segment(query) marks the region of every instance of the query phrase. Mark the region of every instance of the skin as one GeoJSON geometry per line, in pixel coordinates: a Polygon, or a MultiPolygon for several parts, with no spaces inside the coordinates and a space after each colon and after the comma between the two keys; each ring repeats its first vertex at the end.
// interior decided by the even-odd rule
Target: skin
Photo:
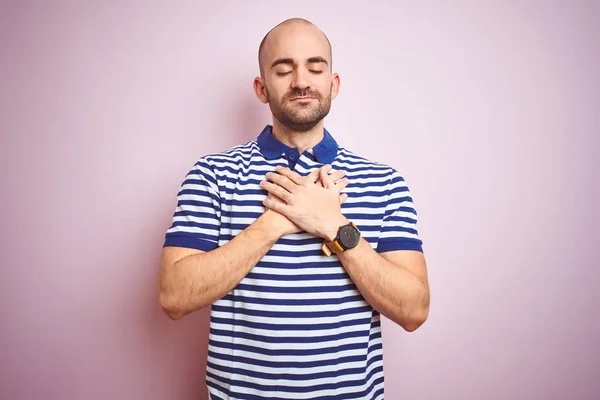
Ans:
{"type": "Polygon", "coordinates": [[[254,90],[258,99],[265,104],[269,104],[273,115],[273,135],[282,142],[291,147],[297,147],[301,155],[308,148],[317,144],[324,138],[324,118],[329,111],[332,101],[339,93],[340,75],[331,71],[331,49],[325,35],[313,25],[302,20],[292,19],[281,24],[272,30],[265,41],[263,50],[259,56],[261,76],[254,79],[254,90]],[[288,114],[291,121],[283,121],[282,114],[288,114]]]}
{"type": "MultiPolygon", "coordinates": [[[[273,172],[267,174],[260,186],[269,193],[264,202],[266,209],[264,214],[226,245],[209,252],[173,247],[164,247],[160,270],[160,303],[169,317],[178,319],[221,298],[235,287],[282,236],[302,230],[326,240],[334,240],[339,227],[350,223],[341,212],[341,205],[348,197],[339,193],[349,184],[342,170],[329,175],[332,166],[326,165],[304,178],[288,168],[279,167],[273,172]]],[[[259,56],[261,76],[254,78],[254,90],[258,99],[270,106],[273,116],[273,135],[290,147],[297,147],[301,153],[323,140],[324,118],[339,91],[341,77],[331,69],[331,48],[324,34],[313,25],[303,20],[293,19],[280,24],[269,33],[259,56]]],[[[405,250],[377,253],[362,237],[357,247],[336,255],[364,297],[376,310],[408,331],[414,331],[425,322],[428,316],[430,296],[426,262],[422,252],[405,250]]]]}
{"type": "MultiPolygon", "coordinates": [[[[283,236],[302,231],[299,227],[284,216],[268,208],[256,221],[225,245],[208,252],[183,247],[164,247],[161,260],[159,282],[159,301],[165,313],[173,320],[177,320],[188,314],[211,304],[231,291],[250,271],[278,240],[283,236]]],[[[344,171],[338,171],[328,176],[329,179],[338,181],[336,189],[339,201],[344,202],[348,197],[338,195],[346,186],[348,181],[343,179],[344,171]]],[[[321,186],[319,179],[320,169],[299,180],[307,186],[321,186]]],[[[276,205],[278,200],[272,199],[276,205]]]]}

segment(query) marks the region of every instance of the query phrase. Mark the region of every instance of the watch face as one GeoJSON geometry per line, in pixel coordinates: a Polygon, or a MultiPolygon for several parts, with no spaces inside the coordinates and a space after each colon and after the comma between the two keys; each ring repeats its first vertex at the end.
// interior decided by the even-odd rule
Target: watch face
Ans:
{"type": "Polygon", "coordinates": [[[358,243],[360,239],[360,234],[358,230],[354,227],[350,225],[348,225],[341,228],[339,235],[339,240],[341,245],[345,248],[351,248],[355,247],[358,243]]]}

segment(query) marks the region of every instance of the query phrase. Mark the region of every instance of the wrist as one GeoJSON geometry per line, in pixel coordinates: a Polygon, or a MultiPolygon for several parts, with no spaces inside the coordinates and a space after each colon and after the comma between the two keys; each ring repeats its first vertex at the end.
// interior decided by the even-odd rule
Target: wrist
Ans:
{"type": "Polygon", "coordinates": [[[349,224],[351,222],[347,218],[340,214],[339,216],[327,224],[324,228],[322,236],[326,241],[334,241],[337,236],[339,229],[341,226],[349,224]]]}
{"type": "Polygon", "coordinates": [[[276,242],[285,234],[282,230],[278,228],[278,224],[274,222],[276,217],[276,212],[268,208],[262,215],[257,218],[253,224],[254,225],[263,232],[265,236],[272,240],[270,241],[276,242]]]}

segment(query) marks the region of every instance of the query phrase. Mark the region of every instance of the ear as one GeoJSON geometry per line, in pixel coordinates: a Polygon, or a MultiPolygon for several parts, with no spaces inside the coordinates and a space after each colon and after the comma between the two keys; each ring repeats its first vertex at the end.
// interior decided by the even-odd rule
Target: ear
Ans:
{"type": "Polygon", "coordinates": [[[257,97],[260,101],[264,104],[268,103],[268,96],[266,87],[265,82],[263,78],[257,76],[254,80],[253,85],[254,90],[257,97]]]}
{"type": "Polygon", "coordinates": [[[340,86],[340,78],[338,73],[333,73],[332,76],[332,89],[331,93],[332,99],[335,99],[336,98],[339,92],[340,86]]]}

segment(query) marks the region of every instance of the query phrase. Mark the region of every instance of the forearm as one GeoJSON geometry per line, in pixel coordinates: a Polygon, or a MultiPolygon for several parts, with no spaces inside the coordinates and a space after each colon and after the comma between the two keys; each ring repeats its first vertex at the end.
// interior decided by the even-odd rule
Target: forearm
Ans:
{"type": "Polygon", "coordinates": [[[416,274],[400,265],[395,264],[385,259],[372,248],[363,237],[357,247],[348,251],[338,254],[339,259],[366,301],[382,314],[408,331],[414,331],[426,320],[429,306],[429,292],[427,284],[420,279],[416,274]]]}
{"type": "Polygon", "coordinates": [[[161,293],[166,298],[164,302],[173,317],[179,318],[214,302],[229,292],[240,282],[279,239],[280,234],[271,227],[268,218],[261,217],[225,245],[209,252],[187,256],[170,266],[161,281],[161,293]]]}

